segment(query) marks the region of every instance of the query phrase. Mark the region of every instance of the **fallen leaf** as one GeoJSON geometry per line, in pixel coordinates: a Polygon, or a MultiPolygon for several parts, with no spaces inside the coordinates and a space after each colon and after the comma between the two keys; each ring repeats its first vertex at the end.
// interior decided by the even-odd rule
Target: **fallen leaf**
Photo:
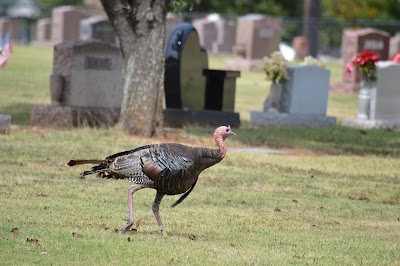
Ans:
{"type": "Polygon", "coordinates": [[[294,199],[292,199],[293,202],[298,203],[298,200],[294,199]]]}
{"type": "Polygon", "coordinates": [[[13,228],[12,227],[11,232],[17,235],[19,234],[19,229],[17,228],[13,228]]]}
{"type": "Polygon", "coordinates": [[[144,220],[140,220],[136,222],[136,228],[138,228],[143,225],[145,225],[145,221],[144,220]]]}
{"type": "Polygon", "coordinates": [[[119,229],[118,228],[114,228],[114,233],[118,233],[119,231],[119,229]]]}
{"type": "Polygon", "coordinates": [[[198,239],[197,238],[195,235],[191,235],[190,234],[189,239],[194,241],[198,239]]]}
{"type": "Polygon", "coordinates": [[[277,212],[281,212],[281,209],[277,208],[275,208],[274,211],[277,212]]]}
{"type": "Polygon", "coordinates": [[[129,237],[127,238],[128,242],[131,242],[131,238],[129,237]]]}
{"type": "Polygon", "coordinates": [[[39,255],[47,255],[49,253],[47,252],[43,252],[39,253],[39,255]]]}
{"type": "Polygon", "coordinates": [[[82,237],[82,235],[76,232],[73,232],[72,235],[73,237],[78,238],[82,237]]]}

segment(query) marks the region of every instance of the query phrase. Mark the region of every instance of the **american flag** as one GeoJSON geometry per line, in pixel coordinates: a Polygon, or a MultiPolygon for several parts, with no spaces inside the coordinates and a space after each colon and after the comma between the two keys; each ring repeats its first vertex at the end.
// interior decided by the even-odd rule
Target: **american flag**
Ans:
{"type": "Polygon", "coordinates": [[[0,32],[0,68],[1,68],[7,65],[9,57],[12,51],[10,39],[10,33],[7,33],[3,38],[0,32]]]}

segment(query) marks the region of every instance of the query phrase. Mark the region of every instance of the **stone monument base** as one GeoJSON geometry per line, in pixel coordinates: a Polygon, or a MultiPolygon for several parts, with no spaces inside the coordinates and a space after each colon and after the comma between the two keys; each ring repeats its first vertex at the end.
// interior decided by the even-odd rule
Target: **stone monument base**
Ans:
{"type": "Polygon", "coordinates": [[[361,129],[383,129],[396,132],[400,132],[400,120],[366,120],[354,118],[343,118],[342,121],[342,125],[361,129]]]}
{"type": "Polygon", "coordinates": [[[251,125],[266,127],[292,127],[296,126],[301,127],[336,127],[336,117],[330,117],[319,115],[313,115],[293,114],[273,112],[251,112],[250,121],[251,125]]]}
{"type": "Polygon", "coordinates": [[[8,134],[10,132],[11,118],[12,118],[11,115],[4,114],[0,114],[0,134],[8,134]]]}
{"type": "Polygon", "coordinates": [[[34,106],[31,113],[31,122],[32,126],[38,126],[62,128],[71,127],[87,126],[94,127],[104,126],[106,127],[114,125],[119,121],[120,109],[75,107],[59,106],[34,106]]]}
{"type": "Polygon", "coordinates": [[[164,110],[164,126],[169,127],[182,127],[188,124],[202,125],[210,125],[214,126],[229,125],[237,129],[240,125],[240,117],[239,113],[207,110],[200,111],[196,110],[189,110],[171,109],[172,108],[164,110]]]}

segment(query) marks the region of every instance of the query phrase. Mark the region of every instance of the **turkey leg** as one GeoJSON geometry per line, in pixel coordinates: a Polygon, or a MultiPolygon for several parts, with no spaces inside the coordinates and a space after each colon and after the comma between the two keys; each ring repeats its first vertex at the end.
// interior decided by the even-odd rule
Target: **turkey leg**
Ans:
{"type": "Polygon", "coordinates": [[[152,206],[152,210],[159,226],[161,233],[163,236],[167,236],[167,234],[165,230],[159,214],[159,206],[163,197],[166,194],[161,193],[157,191],[155,199],[152,206]]]}
{"type": "Polygon", "coordinates": [[[122,227],[120,231],[123,233],[126,233],[132,227],[134,218],[133,205],[133,196],[134,192],[135,192],[145,187],[141,185],[132,185],[128,190],[128,208],[129,216],[126,224],[122,227]]]}

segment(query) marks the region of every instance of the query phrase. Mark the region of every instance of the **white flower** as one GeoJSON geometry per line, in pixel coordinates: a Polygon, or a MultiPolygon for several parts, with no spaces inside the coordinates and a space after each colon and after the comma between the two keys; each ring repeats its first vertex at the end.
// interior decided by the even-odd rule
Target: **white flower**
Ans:
{"type": "Polygon", "coordinates": [[[287,68],[289,63],[283,56],[281,52],[277,51],[276,51],[271,54],[271,57],[264,57],[263,62],[263,70],[265,71],[267,80],[271,80],[274,84],[278,82],[282,79],[288,79],[288,75],[287,68]]]}
{"type": "Polygon", "coordinates": [[[325,65],[322,61],[317,59],[312,56],[306,56],[304,59],[303,63],[301,64],[308,65],[315,65],[320,67],[323,68],[325,67],[325,65]]]}

